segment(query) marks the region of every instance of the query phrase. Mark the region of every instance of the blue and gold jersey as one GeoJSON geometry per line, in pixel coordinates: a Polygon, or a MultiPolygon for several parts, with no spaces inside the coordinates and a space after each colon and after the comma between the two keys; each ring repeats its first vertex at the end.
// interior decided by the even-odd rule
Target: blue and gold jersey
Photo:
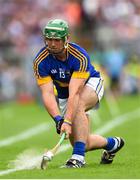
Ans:
{"type": "Polygon", "coordinates": [[[37,82],[38,86],[48,82],[53,81],[53,82],[56,87],[58,93],[58,97],[63,99],[64,98],[68,98],[69,94],[68,89],[69,83],[71,78],[83,78],[87,79],[91,77],[100,77],[100,76],[99,72],[97,72],[91,63],[90,60],[88,53],[82,48],[78,45],[74,43],[68,43],[67,50],[67,58],[65,61],[61,61],[51,54],[50,55],[46,47],[42,48],[37,55],[34,61],[34,69],[35,75],[37,82]]]}

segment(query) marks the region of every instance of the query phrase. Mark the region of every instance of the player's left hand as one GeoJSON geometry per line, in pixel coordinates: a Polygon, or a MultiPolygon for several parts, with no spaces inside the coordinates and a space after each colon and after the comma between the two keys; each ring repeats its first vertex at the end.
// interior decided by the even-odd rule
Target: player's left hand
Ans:
{"type": "Polygon", "coordinates": [[[61,134],[64,133],[66,134],[65,139],[68,139],[72,131],[72,128],[70,124],[66,123],[64,122],[66,121],[64,121],[61,127],[61,134]]]}

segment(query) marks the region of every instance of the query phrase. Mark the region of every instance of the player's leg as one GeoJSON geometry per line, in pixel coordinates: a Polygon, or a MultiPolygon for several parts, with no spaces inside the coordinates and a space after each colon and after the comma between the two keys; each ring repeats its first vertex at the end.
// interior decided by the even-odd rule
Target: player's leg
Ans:
{"type": "Polygon", "coordinates": [[[107,139],[102,136],[94,134],[89,134],[86,144],[86,151],[90,151],[98,149],[100,149],[104,148],[107,144],[107,139]]]}
{"type": "Polygon", "coordinates": [[[88,109],[95,106],[96,105],[98,101],[98,97],[94,90],[90,87],[89,86],[85,86],[83,89],[83,90],[80,95],[79,101],[76,114],[75,115],[72,126],[72,135],[74,140],[72,157],[67,161],[66,166],[67,167],[82,167],[84,164],[84,158],[86,149],[86,145],[88,140],[89,132],[89,121],[85,112],[88,109]]]}
{"type": "MultiPolygon", "coordinates": [[[[90,150],[103,148],[107,150],[107,152],[112,152],[113,149],[116,149],[117,152],[123,145],[124,144],[122,139],[119,139],[119,141],[115,138],[105,138],[101,136],[97,135],[89,134],[89,122],[87,117],[85,113],[85,110],[90,109],[95,106],[100,99],[101,99],[103,90],[101,85],[98,92],[98,93],[94,91],[94,89],[89,86],[85,86],[85,87],[81,94],[78,107],[77,110],[73,123],[73,129],[71,138],[71,142],[73,145],[74,146],[72,158],[66,163],[66,166],[71,167],[75,166],[77,165],[78,167],[79,162],[84,162],[84,156],[85,150],[89,151],[90,150]],[[73,160],[78,160],[78,162],[73,160]],[[101,91],[101,95],[100,93],[101,91]]],[[[104,152],[102,159],[105,157],[105,153],[104,152]]],[[[81,164],[79,166],[81,166],[85,163],[81,164]]]]}
{"type": "MultiPolygon", "coordinates": [[[[110,137],[106,138],[102,136],[94,134],[89,134],[87,139],[86,146],[86,151],[90,151],[98,149],[104,149],[104,151],[103,151],[100,163],[103,164],[109,164],[113,162],[113,158],[115,157],[117,151],[118,152],[124,145],[124,140],[122,138],[118,137],[110,137]]],[[[74,138],[72,135],[70,138],[71,145],[74,146],[74,138]]]]}
{"type": "MultiPolygon", "coordinates": [[[[86,142],[86,151],[90,151],[98,149],[102,149],[103,148],[107,145],[107,139],[102,136],[94,134],[89,134],[86,142]]],[[[74,145],[74,141],[75,143],[73,135],[73,133],[70,137],[70,142],[73,147],[74,145]]]]}
{"type": "Polygon", "coordinates": [[[123,139],[119,137],[113,137],[115,138],[110,137],[112,138],[107,138],[107,142],[108,142],[104,149],[105,149],[102,154],[101,160],[100,163],[103,164],[108,164],[112,163],[115,156],[118,151],[123,147],[125,143],[123,139]],[[111,149],[109,146],[111,144],[113,143],[114,144],[111,149]]]}
{"type": "MultiPolygon", "coordinates": [[[[101,162],[103,161],[104,157],[106,158],[108,154],[109,153],[112,157],[112,153],[116,152],[122,148],[124,144],[124,143],[123,139],[114,137],[105,138],[99,135],[89,134],[87,139],[86,146],[87,151],[96,149],[100,149],[102,148],[106,150],[106,151],[103,152],[102,160],[101,162]],[[107,154],[106,156],[104,155],[107,154]]],[[[91,109],[93,105],[94,108],[97,104],[102,98],[104,90],[103,88],[102,79],[91,78],[86,85],[83,92],[81,96],[83,100],[85,103],[85,109],[91,109]]]]}
{"type": "MultiPolygon", "coordinates": [[[[112,163],[114,158],[116,154],[116,152],[118,152],[124,145],[124,140],[122,138],[118,137],[112,137],[106,138],[102,136],[93,134],[89,134],[88,137],[86,144],[86,151],[90,151],[98,149],[104,149],[104,151],[103,151],[100,163],[103,164],[108,164],[112,163]]],[[[71,145],[74,146],[74,138],[72,135],[70,138],[71,145]]]]}
{"type": "MultiPolygon", "coordinates": [[[[72,146],[74,145],[74,130],[75,131],[78,131],[74,128],[74,127],[79,126],[82,130],[84,127],[84,131],[87,126],[88,136],[86,141],[85,139],[86,145],[86,150],[88,151],[93,149],[97,149],[101,148],[105,146],[107,142],[106,139],[101,136],[97,135],[89,134],[90,132],[89,127],[90,129],[89,124],[89,116],[86,114],[84,112],[84,116],[86,115],[86,120],[84,124],[82,125],[84,126],[83,128],[80,121],[79,121],[74,121],[73,124],[73,130],[71,131],[73,131],[71,136],[70,137],[70,141],[72,146]],[[81,124],[78,125],[78,122],[81,124]]],[[[59,99],[58,102],[59,102],[59,106],[61,113],[61,114],[63,117],[66,111],[67,99],[59,99]]],[[[86,137],[83,137],[80,135],[78,135],[83,139],[86,137]]],[[[76,132],[75,134],[76,134],[75,136],[79,136],[77,135],[79,134],[76,132]]],[[[76,137],[75,137],[75,141],[76,141],[76,137]]],[[[96,98],[96,93],[95,96],[96,98]]]]}

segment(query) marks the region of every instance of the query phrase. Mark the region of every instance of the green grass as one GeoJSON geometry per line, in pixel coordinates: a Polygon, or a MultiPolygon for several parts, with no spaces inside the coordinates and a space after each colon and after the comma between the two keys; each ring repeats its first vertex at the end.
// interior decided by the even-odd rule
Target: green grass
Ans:
{"type": "MultiPolygon", "coordinates": [[[[113,164],[107,165],[99,165],[102,150],[93,151],[86,153],[86,161],[87,163],[85,168],[77,169],[63,169],[59,168],[70,156],[73,148],[71,148],[65,152],[61,153],[54,157],[53,161],[49,163],[48,169],[44,171],[38,169],[17,171],[6,175],[0,176],[0,178],[5,179],[59,179],[64,179],[68,178],[73,179],[89,179],[87,178],[96,179],[100,178],[107,179],[129,179],[140,178],[139,167],[140,167],[140,163],[139,159],[140,155],[140,139],[139,141],[140,133],[139,129],[140,125],[140,116],[129,119],[124,123],[105,134],[105,136],[122,136],[125,140],[126,144],[124,148],[117,154],[114,160],[113,164]]],[[[34,126],[38,125],[42,123],[51,123],[52,121],[48,114],[46,112],[44,108],[34,104],[23,105],[15,103],[9,103],[0,105],[0,141],[7,138],[18,134],[34,126]]],[[[7,166],[10,160],[15,160],[17,156],[24,151],[28,149],[36,149],[42,152],[44,151],[44,148],[51,148],[55,145],[59,138],[55,132],[54,125],[52,122],[52,126],[49,131],[43,132],[31,138],[4,147],[0,147],[0,171],[9,169],[7,166]]],[[[126,96],[117,98],[117,105],[119,109],[119,113],[113,116],[112,115],[105,99],[101,102],[101,107],[98,112],[101,122],[97,124],[93,122],[92,127],[92,131],[103,126],[105,124],[114,118],[125,113],[132,112],[140,107],[140,96],[126,96]]],[[[94,112],[92,115],[94,116],[94,112]]],[[[113,109],[113,103],[112,106],[113,109]]]]}

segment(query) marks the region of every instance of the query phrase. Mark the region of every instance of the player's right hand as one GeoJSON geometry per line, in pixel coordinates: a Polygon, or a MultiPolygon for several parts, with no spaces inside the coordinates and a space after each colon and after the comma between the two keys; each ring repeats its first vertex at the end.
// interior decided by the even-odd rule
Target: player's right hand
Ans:
{"type": "Polygon", "coordinates": [[[65,139],[68,139],[70,135],[72,132],[72,124],[66,123],[65,124],[65,119],[61,127],[61,134],[64,133],[66,134],[65,139]]]}
{"type": "Polygon", "coordinates": [[[56,124],[56,130],[59,135],[61,131],[61,127],[63,123],[64,119],[60,116],[56,116],[55,118],[54,116],[54,120],[56,124]]]}
{"type": "Polygon", "coordinates": [[[59,135],[61,131],[61,127],[63,123],[64,119],[61,120],[57,122],[56,123],[56,130],[59,135]]]}

